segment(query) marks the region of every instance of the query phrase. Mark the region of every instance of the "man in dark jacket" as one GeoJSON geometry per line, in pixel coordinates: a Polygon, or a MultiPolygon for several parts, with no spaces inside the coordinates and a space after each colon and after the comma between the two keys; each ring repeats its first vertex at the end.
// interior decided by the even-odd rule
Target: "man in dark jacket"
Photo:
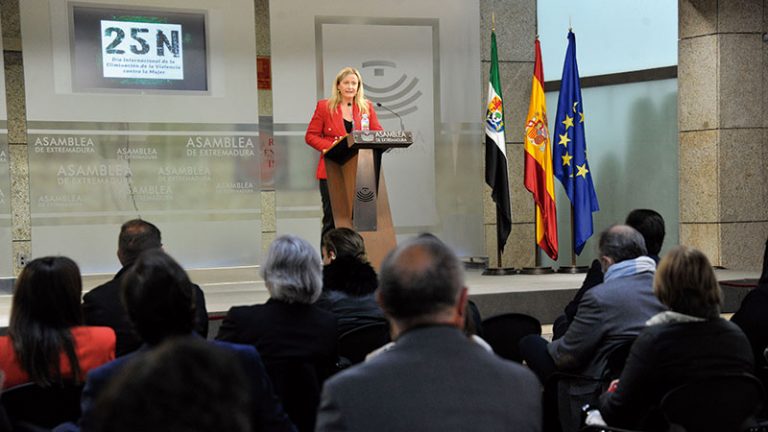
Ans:
{"type": "MultiPolygon", "coordinates": [[[[116,356],[122,356],[139,348],[143,342],[134,330],[122,303],[119,290],[122,278],[126,271],[143,251],[162,247],[160,230],[153,224],[140,219],[134,219],[123,224],[119,235],[117,256],[122,267],[112,280],[89,291],[83,298],[83,309],[85,324],[93,326],[105,326],[113,328],[116,334],[116,356]]],[[[196,310],[195,331],[205,338],[208,331],[208,319],[204,296],[199,286],[193,285],[195,294],[196,310]]]]}
{"type": "Polygon", "coordinates": [[[462,332],[465,318],[467,293],[462,264],[451,250],[434,237],[422,236],[402,243],[387,256],[381,268],[378,298],[390,322],[396,342],[393,347],[370,360],[339,373],[325,383],[315,431],[453,431],[460,430],[537,432],[541,430],[541,407],[539,383],[531,372],[518,364],[506,361],[480,347],[462,332]]]}

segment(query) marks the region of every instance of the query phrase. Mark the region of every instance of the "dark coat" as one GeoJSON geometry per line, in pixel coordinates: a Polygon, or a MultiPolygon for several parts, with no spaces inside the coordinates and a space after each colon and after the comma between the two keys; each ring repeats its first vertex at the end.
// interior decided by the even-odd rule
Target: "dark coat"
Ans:
{"type": "Polygon", "coordinates": [[[651,410],[658,405],[665,394],[674,388],[697,379],[715,374],[753,372],[752,354],[747,339],[737,326],[722,319],[701,322],[676,322],[649,326],[642,331],[633,345],[616,391],[601,397],[600,412],[608,425],[625,428],[639,427],[651,410]]]}
{"type": "Polygon", "coordinates": [[[270,299],[265,304],[230,308],[220,328],[216,339],[230,342],[254,345],[261,355],[277,394],[281,399],[288,415],[300,431],[313,431],[315,419],[322,383],[334,370],[337,359],[336,349],[337,337],[336,319],[332,314],[309,304],[291,303],[270,299]]]}
{"type": "MultiPolygon", "coordinates": [[[[141,346],[142,340],[135,331],[121,300],[120,287],[123,275],[127,272],[128,266],[121,269],[112,280],[89,291],[83,298],[83,311],[85,324],[92,326],[104,326],[111,327],[115,332],[117,340],[116,345],[116,356],[121,356],[136,350],[141,346]]],[[[195,331],[203,337],[207,339],[208,327],[208,316],[203,292],[198,285],[193,284],[196,297],[196,314],[195,331]]]]}
{"type": "Polygon", "coordinates": [[[274,362],[286,359],[313,359],[334,364],[336,359],[336,320],[331,314],[312,305],[296,303],[288,303],[270,298],[265,304],[232,307],[223,321],[216,339],[231,342],[255,345],[266,363],[274,362]]]}
{"type": "Polygon", "coordinates": [[[542,419],[540,384],[532,372],[518,364],[504,360],[486,351],[456,328],[445,326],[427,326],[409,330],[400,335],[393,347],[370,360],[339,373],[326,382],[318,415],[317,431],[422,431],[501,431],[540,432],[542,419]]]}
{"type": "Polygon", "coordinates": [[[383,312],[375,300],[374,293],[378,286],[377,274],[370,264],[351,257],[344,256],[336,259],[331,263],[325,266],[323,270],[323,293],[314,305],[330,312],[337,318],[338,330],[339,335],[364,325],[376,323],[387,323],[383,312]]]}
{"type": "Polygon", "coordinates": [[[757,286],[746,295],[738,311],[732,316],[731,321],[738,325],[745,334],[749,341],[753,351],[757,373],[764,385],[768,385],[768,364],[763,353],[768,347],[768,239],[765,245],[763,261],[763,270],[757,286]]]}

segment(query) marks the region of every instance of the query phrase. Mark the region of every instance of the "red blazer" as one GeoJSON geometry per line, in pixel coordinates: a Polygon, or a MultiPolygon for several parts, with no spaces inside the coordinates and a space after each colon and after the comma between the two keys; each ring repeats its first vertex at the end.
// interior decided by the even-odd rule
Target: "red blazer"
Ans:
{"type": "MultiPolygon", "coordinates": [[[[331,147],[338,137],[347,136],[340,104],[337,108],[336,112],[332,117],[329,110],[327,98],[318,102],[305,136],[305,142],[320,152],[320,156],[316,174],[317,179],[327,179],[324,157],[324,151],[331,147]]],[[[372,103],[367,101],[369,112],[369,130],[382,130],[372,103]]],[[[353,130],[360,130],[361,113],[356,103],[353,107],[353,130]]]]}
{"type": "MultiPolygon", "coordinates": [[[[75,344],[75,351],[83,377],[92,369],[115,359],[115,345],[116,341],[114,331],[108,327],[79,326],[70,328],[75,344]]],[[[2,388],[9,388],[30,382],[29,374],[23,370],[18,362],[10,336],[0,336],[0,367],[5,373],[5,380],[2,388]]],[[[72,374],[72,369],[67,356],[62,352],[60,358],[60,370],[63,377],[68,379],[72,374]]]]}

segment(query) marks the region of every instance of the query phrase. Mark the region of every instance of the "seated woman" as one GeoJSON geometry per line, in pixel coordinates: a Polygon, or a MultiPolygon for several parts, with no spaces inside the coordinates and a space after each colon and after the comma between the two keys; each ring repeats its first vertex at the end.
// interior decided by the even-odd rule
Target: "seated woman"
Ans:
{"type": "Polygon", "coordinates": [[[115,358],[115,334],[111,328],[83,326],[81,306],[82,283],[79,269],[75,262],[65,257],[46,257],[33,260],[23,269],[16,283],[13,296],[8,335],[0,338],[0,367],[5,373],[4,389],[31,382],[43,387],[66,381],[82,383],[88,371],[115,358]]]}
{"type": "Polygon", "coordinates": [[[270,246],[261,274],[271,298],[265,304],[246,306],[237,306],[230,309],[219,330],[217,339],[229,342],[254,345],[260,353],[277,394],[281,399],[288,415],[300,431],[313,431],[322,382],[334,371],[337,358],[336,349],[337,332],[336,319],[332,314],[312,305],[320,295],[322,287],[321,258],[307,241],[296,236],[279,236],[270,246]]]}
{"type": "Polygon", "coordinates": [[[375,300],[374,293],[378,286],[377,274],[367,260],[362,237],[352,229],[346,228],[336,228],[326,233],[323,237],[321,248],[324,263],[323,274],[323,292],[316,303],[317,306],[333,313],[337,319],[339,335],[364,325],[375,323],[386,323],[383,312],[375,300]]]}
{"type": "MultiPolygon", "coordinates": [[[[732,316],[731,321],[740,327],[747,337],[750,343],[755,361],[755,369],[756,375],[762,382],[764,387],[768,386],[768,364],[764,355],[764,351],[768,345],[768,241],[766,241],[763,262],[763,269],[756,288],[752,289],[745,297],[736,313],[732,316]]],[[[763,408],[768,412],[768,406],[763,408]]]]}
{"type": "Polygon", "coordinates": [[[722,295],[713,270],[706,256],[701,251],[678,245],[661,260],[654,282],[655,294],[670,310],[652,317],[633,345],[615,391],[601,396],[600,412],[607,425],[625,428],[643,427],[647,430],[659,430],[660,416],[656,410],[663,396],[672,389],[700,378],[720,374],[753,372],[753,358],[749,343],[741,330],[735,325],[719,317],[722,295]]]}

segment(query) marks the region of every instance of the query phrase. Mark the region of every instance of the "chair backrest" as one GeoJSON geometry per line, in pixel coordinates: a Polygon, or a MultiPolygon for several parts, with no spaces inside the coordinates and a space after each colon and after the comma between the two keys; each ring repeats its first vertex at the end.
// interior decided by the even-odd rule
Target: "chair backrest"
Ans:
{"type": "Polygon", "coordinates": [[[704,378],[678,387],[668,392],[661,401],[661,410],[667,420],[672,424],[683,428],[687,432],[737,432],[743,430],[747,421],[753,417],[763,403],[764,391],[758,379],[749,374],[728,374],[704,378]]]}
{"type": "Polygon", "coordinates": [[[318,370],[318,365],[312,361],[299,359],[293,359],[274,362],[265,362],[265,366],[276,394],[281,401],[285,412],[300,432],[308,432],[314,430],[316,415],[320,400],[320,395],[323,381],[322,372],[318,370]]]}
{"type": "Polygon", "coordinates": [[[350,364],[356,364],[362,362],[365,358],[367,354],[390,342],[390,332],[387,323],[371,323],[346,332],[339,337],[338,342],[338,352],[339,356],[349,360],[350,364]]]}
{"type": "Polygon", "coordinates": [[[496,354],[503,358],[519,362],[523,362],[518,346],[520,339],[531,334],[541,335],[541,323],[535,318],[528,315],[517,313],[507,313],[487,318],[482,322],[483,334],[483,338],[493,349],[496,354]]]}
{"type": "Polygon", "coordinates": [[[17,386],[3,391],[0,400],[11,423],[16,424],[29,424],[43,428],[50,429],[62,423],[70,421],[75,422],[79,419],[81,413],[80,406],[80,401],[83,385],[69,382],[59,385],[55,385],[48,387],[42,387],[32,383],[17,386]]]}

